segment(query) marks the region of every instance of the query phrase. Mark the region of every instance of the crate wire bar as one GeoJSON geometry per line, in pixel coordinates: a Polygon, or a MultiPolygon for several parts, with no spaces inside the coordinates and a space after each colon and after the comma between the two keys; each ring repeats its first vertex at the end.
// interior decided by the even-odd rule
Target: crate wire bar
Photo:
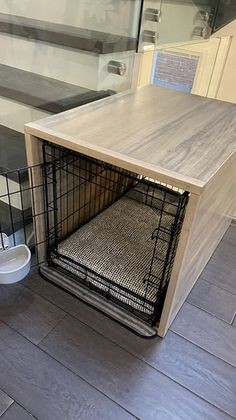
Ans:
{"type": "Polygon", "coordinates": [[[141,175],[49,143],[44,141],[43,145],[45,198],[46,214],[45,220],[47,244],[47,257],[48,265],[76,283],[98,294],[107,300],[130,312],[148,324],[155,325],[159,320],[173,264],[189,193],[167,188],[159,183],[145,178],[141,175]]]}
{"type": "MultiPolygon", "coordinates": [[[[45,187],[43,174],[44,170],[44,165],[39,165],[11,170],[0,173],[0,249],[6,249],[6,235],[8,236],[9,242],[9,248],[23,243],[28,246],[33,254],[33,266],[45,260],[38,258],[38,251],[41,246],[45,247],[46,218],[45,193],[45,187]],[[44,228],[40,235],[36,228],[39,223],[44,228]],[[36,207],[36,202],[41,198],[41,205],[36,207]]],[[[47,213],[51,211],[47,207],[47,213]]]]}

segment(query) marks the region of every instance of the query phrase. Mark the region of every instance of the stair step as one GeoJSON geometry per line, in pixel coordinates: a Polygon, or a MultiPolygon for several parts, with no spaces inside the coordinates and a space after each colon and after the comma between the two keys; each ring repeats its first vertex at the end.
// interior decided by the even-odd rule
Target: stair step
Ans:
{"type": "Polygon", "coordinates": [[[32,122],[48,117],[52,114],[36,108],[23,104],[7,98],[0,97],[0,125],[7,127],[17,132],[24,133],[24,125],[30,122],[32,122]]]}
{"type": "Polygon", "coordinates": [[[85,88],[40,75],[31,72],[0,64],[0,96],[6,97],[25,104],[53,113],[59,113],[73,108],[111,95],[111,91],[96,91],[85,88]]]}
{"type": "Polygon", "coordinates": [[[37,41],[2,33],[0,31],[0,63],[15,68],[34,73],[74,85],[78,85],[90,90],[97,91],[111,89],[117,91],[125,90],[130,88],[133,71],[133,65],[135,57],[135,51],[129,51],[106,54],[95,54],[56,45],[37,41]],[[126,75],[121,77],[116,74],[108,73],[108,63],[111,61],[118,61],[127,65],[127,70],[126,75]]]}
{"type": "MultiPolygon", "coordinates": [[[[25,147],[24,136],[23,134],[11,129],[4,126],[0,124],[0,173],[14,170],[18,168],[22,168],[27,166],[27,163],[25,147]]],[[[9,177],[12,178],[14,174],[13,175],[9,177]]],[[[16,179],[16,173],[14,177],[16,179]]]]}
{"type": "Polygon", "coordinates": [[[4,33],[45,42],[58,45],[99,54],[103,54],[135,50],[137,45],[137,40],[134,38],[108,33],[79,28],[62,24],[54,23],[18,16],[0,13],[0,31],[4,33]]]}

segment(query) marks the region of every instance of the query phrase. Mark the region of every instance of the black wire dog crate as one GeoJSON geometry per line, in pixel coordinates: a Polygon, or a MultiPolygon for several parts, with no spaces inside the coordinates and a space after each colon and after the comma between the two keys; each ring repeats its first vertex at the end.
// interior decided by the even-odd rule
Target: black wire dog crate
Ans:
{"type": "Polygon", "coordinates": [[[175,256],[179,236],[184,217],[188,196],[186,192],[169,188],[140,175],[46,142],[43,145],[43,168],[45,191],[45,224],[47,243],[46,249],[47,267],[41,270],[45,276],[86,300],[92,296],[90,303],[94,304],[97,299],[101,302],[99,309],[106,311],[106,307],[112,307],[124,317],[129,314],[147,324],[156,325],[160,317],[175,256]],[[54,273],[52,278],[49,270],[54,273]]]}

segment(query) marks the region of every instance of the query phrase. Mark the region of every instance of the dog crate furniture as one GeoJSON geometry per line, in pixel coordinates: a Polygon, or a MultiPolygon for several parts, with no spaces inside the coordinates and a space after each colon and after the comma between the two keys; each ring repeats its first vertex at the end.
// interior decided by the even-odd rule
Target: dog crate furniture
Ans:
{"type": "Polygon", "coordinates": [[[28,166],[41,165],[42,170],[32,177],[31,182],[44,184],[43,192],[34,196],[34,205],[39,216],[34,219],[42,274],[56,283],[145,336],[151,336],[154,330],[163,337],[174,318],[228,227],[236,206],[236,140],[234,131],[236,116],[234,105],[152,86],[147,86],[98,101],[25,126],[28,166]]]}

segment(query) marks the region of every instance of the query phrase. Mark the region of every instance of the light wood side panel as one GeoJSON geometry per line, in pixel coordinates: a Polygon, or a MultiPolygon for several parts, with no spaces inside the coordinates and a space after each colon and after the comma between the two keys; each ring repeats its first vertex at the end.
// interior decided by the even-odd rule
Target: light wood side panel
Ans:
{"type": "Polygon", "coordinates": [[[175,259],[167,292],[159,325],[157,329],[158,331],[158,335],[163,336],[165,335],[170,324],[170,320],[172,312],[173,300],[175,299],[176,291],[179,286],[179,278],[182,266],[182,262],[186,252],[190,237],[191,233],[191,228],[198,204],[200,198],[199,195],[191,194],[189,200],[187,207],[185,216],[179,240],[176,254],[175,259]]]}
{"type": "Polygon", "coordinates": [[[44,210],[45,212],[44,203],[43,180],[43,176],[42,171],[39,165],[43,164],[43,159],[41,143],[33,136],[29,134],[25,134],[25,139],[27,159],[28,164],[29,168],[29,178],[31,190],[32,212],[34,223],[34,229],[35,243],[37,243],[37,257],[38,263],[44,262],[46,253],[45,240],[45,219],[44,210]]]}
{"type": "Polygon", "coordinates": [[[191,195],[188,209],[182,231],[168,291],[158,332],[163,337],[176,315],[211,256],[231,222],[231,217],[236,209],[236,154],[233,154],[222,168],[218,172],[205,189],[199,199],[194,199],[194,195],[191,195]]]}

